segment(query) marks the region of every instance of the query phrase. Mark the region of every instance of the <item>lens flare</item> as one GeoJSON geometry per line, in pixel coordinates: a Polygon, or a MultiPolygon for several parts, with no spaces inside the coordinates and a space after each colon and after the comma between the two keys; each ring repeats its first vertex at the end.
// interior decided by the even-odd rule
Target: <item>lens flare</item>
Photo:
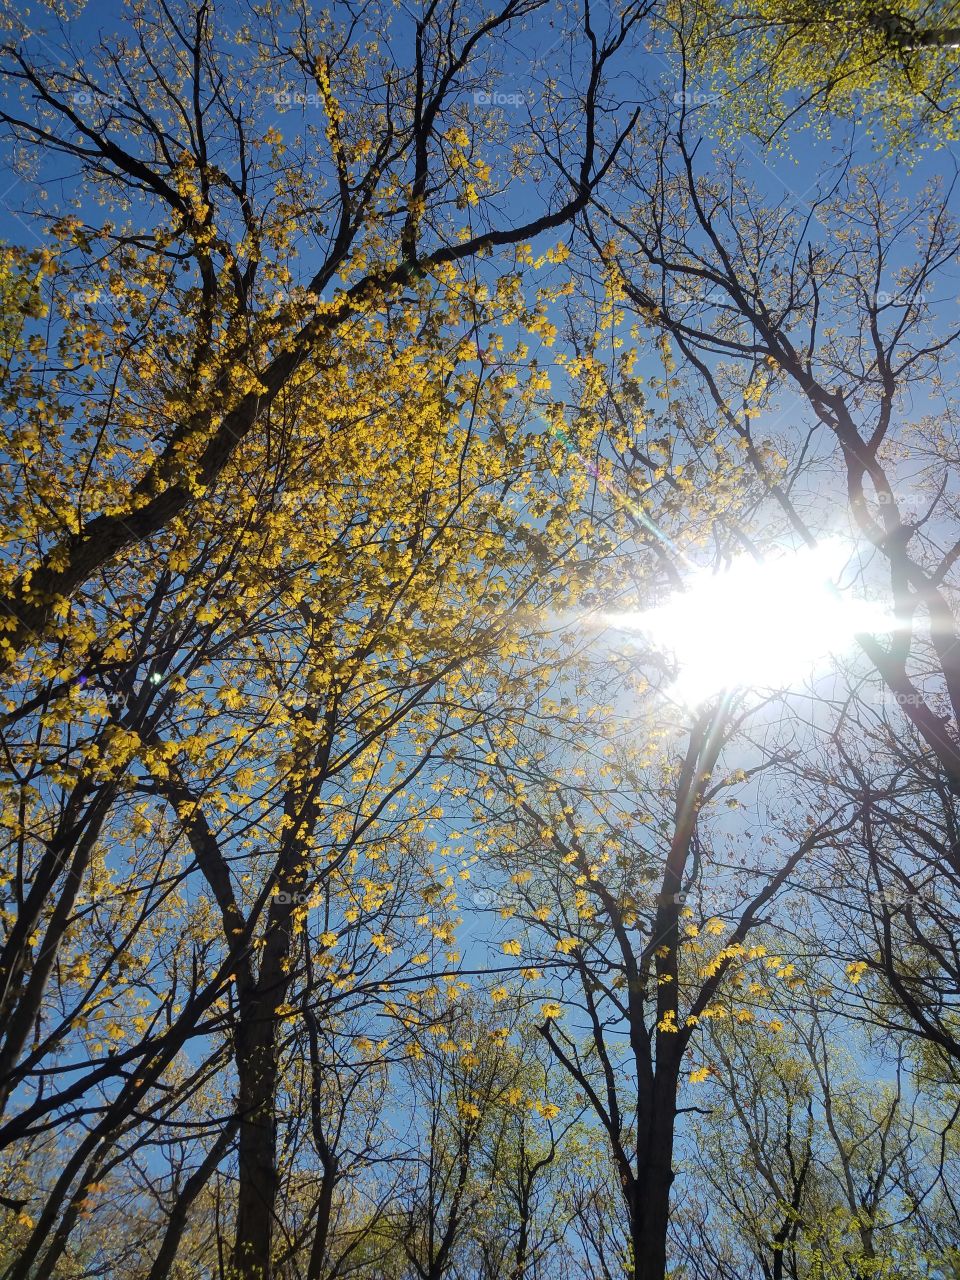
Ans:
{"type": "Polygon", "coordinates": [[[852,647],[858,632],[888,633],[895,628],[891,614],[881,606],[840,591],[836,583],[850,557],[850,546],[834,539],[763,562],[744,556],[719,573],[698,569],[688,576],[686,588],[653,610],[605,614],[604,621],[621,630],[643,633],[656,647],[672,654],[678,674],[670,693],[686,705],[696,705],[725,689],[781,689],[816,671],[825,659],[852,647]]]}

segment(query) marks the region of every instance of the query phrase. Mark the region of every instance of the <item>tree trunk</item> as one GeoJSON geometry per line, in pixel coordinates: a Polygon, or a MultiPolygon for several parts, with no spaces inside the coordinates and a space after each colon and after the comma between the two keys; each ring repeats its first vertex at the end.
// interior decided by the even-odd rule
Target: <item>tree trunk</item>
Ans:
{"type": "Polygon", "coordinates": [[[322,1176],[317,1208],[317,1219],[307,1273],[307,1280],[321,1280],[324,1274],[327,1257],[327,1249],[333,1204],[333,1198],[336,1182],[336,1166],[332,1163],[330,1168],[325,1168],[322,1176]]]}
{"type": "Polygon", "coordinates": [[[670,1195],[674,1174],[672,1164],[676,1108],[676,1078],[674,1072],[668,1072],[671,1078],[665,1082],[661,1077],[656,1081],[654,1103],[651,1113],[646,1142],[638,1154],[638,1176],[633,1188],[631,1211],[631,1229],[633,1252],[633,1280],[666,1280],[666,1246],[669,1221],[670,1195]]]}
{"type": "Polygon", "coordinates": [[[239,1119],[237,1214],[233,1261],[236,1275],[244,1280],[272,1280],[272,1252],[275,1206],[278,1183],[276,1159],[275,1106],[278,1077],[275,1015],[262,1000],[257,1000],[250,1011],[242,1017],[238,1031],[238,1107],[239,1119]]]}

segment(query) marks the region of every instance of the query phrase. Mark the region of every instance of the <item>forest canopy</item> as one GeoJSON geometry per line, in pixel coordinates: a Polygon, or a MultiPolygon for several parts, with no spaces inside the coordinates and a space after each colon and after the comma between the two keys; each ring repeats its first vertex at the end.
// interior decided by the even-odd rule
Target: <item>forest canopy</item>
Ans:
{"type": "Polygon", "coordinates": [[[0,408],[0,1279],[35,1280],[960,1280],[960,442],[957,383],[960,240],[955,204],[960,11],[949,5],[710,0],[450,0],[77,2],[0,6],[0,408]]]}

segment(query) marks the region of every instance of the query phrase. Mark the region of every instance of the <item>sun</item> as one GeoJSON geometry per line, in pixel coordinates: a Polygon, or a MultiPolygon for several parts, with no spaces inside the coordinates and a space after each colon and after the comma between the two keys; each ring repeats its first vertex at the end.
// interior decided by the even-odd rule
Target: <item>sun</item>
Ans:
{"type": "Polygon", "coordinates": [[[811,547],[760,560],[743,555],[722,571],[695,570],[688,575],[685,588],[653,610],[604,614],[604,620],[618,629],[641,633],[674,658],[678,674],[669,692],[679,701],[694,707],[723,690],[747,688],[762,691],[785,688],[818,670],[829,656],[851,649],[859,632],[888,633],[894,628],[891,615],[879,605],[842,591],[837,582],[850,559],[851,545],[831,538],[811,547]]]}

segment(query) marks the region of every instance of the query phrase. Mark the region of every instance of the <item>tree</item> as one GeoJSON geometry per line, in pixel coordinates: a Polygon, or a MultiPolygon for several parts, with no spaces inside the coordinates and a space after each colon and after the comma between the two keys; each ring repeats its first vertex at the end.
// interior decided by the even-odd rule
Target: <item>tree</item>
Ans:
{"type": "MultiPolygon", "coordinates": [[[[208,2],[148,11],[135,6],[92,48],[6,13],[4,132],[43,246],[0,253],[6,681],[0,715],[0,1201],[3,1280],[154,1280],[206,1273],[228,1280],[546,1280],[550,1275],[831,1280],[942,1274],[955,1250],[958,722],[956,416],[948,382],[958,332],[938,300],[960,246],[943,197],[900,198],[881,164],[831,173],[805,215],[768,207],[734,153],[706,154],[685,89],[671,113],[631,55],[668,25],[690,72],[751,39],[733,11],[604,11],[511,0],[492,13],[450,0],[408,11],[376,2],[315,13],[297,0],[250,11],[234,31],[208,2]],[[815,541],[849,525],[851,591],[887,601],[896,619],[809,691],[728,690],[685,702],[673,656],[641,636],[645,614],[684,589],[690,572],[815,541]],[[853,1062],[837,1048],[855,1023],[867,1029],[853,1062]],[[889,1089],[862,1083],[893,1062],[889,1089]]],[[[812,113],[845,112],[845,89],[812,81],[816,15],[770,79],[771,96],[808,87],[812,113]]],[[[880,36],[872,32],[847,59],[868,87],[897,56],[912,76],[906,10],[880,36]]]]}
{"type": "MultiPolygon", "coordinates": [[[[364,1001],[375,1017],[392,1003],[381,993],[397,981],[426,986],[416,973],[453,967],[452,896],[437,883],[437,843],[425,833],[443,786],[443,758],[457,732],[467,669],[479,680],[488,662],[517,644],[513,614],[564,586],[533,575],[529,545],[508,504],[533,485],[544,442],[520,437],[521,401],[511,409],[501,376],[443,376],[408,389],[405,412],[387,449],[376,431],[301,447],[301,422],[321,407],[305,392],[262,444],[284,458],[284,467],[225,476],[233,522],[204,506],[190,527],[175,526],[145,616],[137,607],[146,569],[116,577],[107,664],[81,686],[48,677],[38,706],[53,709],[49,743],[29,702],[10,713],[8,747],[26,779],[10,791],[11,833],[31,858],[13,863],[8,969],[16,996],[7,1025],[9,1089],[50,1079],[52,1051],[64,1053],[67,1088],[45,1087],[2,1136],[12,1144],[51,1119],[101,1081],[119,1082],[136,1059],[162,1070],[190,1039],[215,1036],[215,1068],[232,1056],[238,1095],[238,1198],[235,1267],[266,1275],[271,1264],[278,1186],[276,1127],[288,1019],[335,1016],[364,1001]],[[26,1031],[46,1022],[54,968],[68,940],[82,948],[68,973],[84,992],[71,1015],[56,1017],[47,1043],[24,1056],[26,1031]],[[97,967],[72,914],[92,869],[102,872],[89,912],[95,921],[115,902],[114,939],[97,967]],[[39,837],[47,818],[30,782],[37,769],[67,789],[53,816],[71,835],[62,852],[39,837]],[[131,812],[142,853],[122,880],[108,846],[93,857],[108,813],[119,823],[109,845],[130,847],[124,827],[131,812]],[[73,1035],[95,1008],[89,1043],[101,1060],[77,1081],[73,1035]],[[168,952],[159,1001],[149,978],[158,934],[168,952]],[[324,512],[324,519],[291,527],[288,514],[299,506],[324,512]],[[148,935],[141,971],[134,968],[133,929],[148,935]],[[497,422],[496,439],[481,439],[473,424],[488,415],[497,422]],[[127,973],[119,997],[109,975],[119,956],[127,973]],[[182,1005],[174,976],[189,974],[189,999],[182,1005]],[[75,818],[85,801],[100,824],[75,818]],[[37,954],[37,924],[50,920],[37,954]],[[18,987],[13,979],[28,968],[31,982],[18,987]],[[452,425],[462,407],[468,424],[452,425]]],[[[374,424],[393,411],[396,388],[373,362],[366,375],[374,424]]],[[[146,1073],[128,1082],[103,1119],[113,1125],[160,1077],[146,1073]]],[[[578,538],[558,503],[537,486],[543,511],[559,508],[552,532],[578,538]]],[[[32,1250],[38,1250],[56,1221],[57,1200],[35,1227],[32,1250]]]]}
{"type": "Polygon", "coordinates": [[[864,1038],[851,1043],[851,1028],[841,1013],[830,1012],[810,981],[810,995],[772,1003],[786,1024],[781,1036],[758,1035],[756,1024],[715,1024],[704,1047],[711,1066],[703,1090],[703,1119],[697,1119],[689,1152],[692,1196],[697,1202],[696,1275],[757,1276],[795,1280],[813,1276],[918,1276],[935,1274],[942,1252],[932,1220],[944,1209],[950,1215],[952,1171],[944,1164],[942,1144],[952,1121],[938,1106],[927,1110],[917,1097],[915,1075],[902,1045],[864,1038]]]}
{"type": "Polygon", "coordinates": [[[899,198],[863,170],[844,168],[821,195],[811,195],[808,213],[768,209],[739,173],[736,156],[720,159],[714,176],[698,172],[693,140],[681,111],[678,133],[664,140],[658,177],[634,205],[635,221],[611,215],[616,239],[608,244],[595,234],[631,306],[662,329],[705,400],[700,421],[714,415],[716,448],[737,447],[755,472],[771,534],[813,544],[833,518],[848,520],[866,550],[862,574],[869,585],[886,572],[885,595],[899,623],[896,640],[885,646],[869,634],[858,639],[862,649],[955,788],[960,788],[960,750],[949,721],[960,714],[957,634],[952,599],[956,539],[952,497],[941,481],[949,464],[954,408],[949,401],[919,421],[915,457],[923,468],[907,483],[898,451],[907,443],[896,408],[911,390],[944,379],[958,336],[954,326],[934,338],[925,331],[936,281],[957,252],[957,232],[936,181],[916,202],[899,198]],[[758,419],[789,393],[809,420],[809,443],[757,437],[758,419]],[[798,489],[800,478],[835,458],[844,485],[825,488],[814,498],[798,489]],[[893,248],[909,231],[916,231],[919,245],[911,262],[900,265],[893,248]],[[830,243],[809,241],[812,214],[838,233],[830,243]],[[931,662],[941,684],[937,695],[925,692],[918,672],[931,662]],[[928,632],[920,633],[918,618],[928,619],[928,632]],[[927,218],[931,200],[939,213],[927,218]]]}
{"type": "MultiPolygon", "coordinates": [[[[3,568],[4,666],[38,642],[64,635],[70,600],[118,557],[131,554],[193,508],[198,496],[215,494],[224,470],[297,389],[312,380],[346,383],[371,327],[402,333],[419,322],[404,301],[459,280],[463,324],[476,324],[483,314],[482,291],[514,279],[510,265],[483,278],[477,258],[566,226],[603,180],[638,112],[617,113],[604,87],[616,60],[647,8],[630,6],[601,33],[586,3],[582,60],[577,52],[577,110],[532,109],[514,131],[500,114],[473,115],[457,96],[498,82],[497,53],[503,39],[544,8],[543,0],[510,0],[491,16],[474,13],[455,1],[428,4],[409,23],[375,2],[338,23],[297,0],[232,31],[207,0],[164,11],[158,23],[131,6],[121,31],[88,50],[68,47],[51,56],[58,35],[34,33],[9,10],[3,68],[12,99],[0,115],[16,165],[36,156],[52,177],[64,163],[75,174],[67,207],[30,210],[59,245],[54,276],[64,290],[54,304],[62,325],[47,333],[58,355],[56,375],[42,360],[47,336],[38,330],[29,344],[36,353],[10,380],[11,442],[4,487],[16,541],[3,568]],[[544,201],[524,216],[510,200],[521,157],[544,201]],[[302,100],[315,113],[301,124],[278,111],[302,100]],[[402,66],[379,40],[391,27],[393,47],[405,49],[402,66]],[[149,90],[129,70],[150,67],[149,90]]],[[[579,46],[578,22],[573,20],[560,39],[579,46]]]]}
{"type": "MultiPolygon", "coordinates": [[[[520,144],[499,112],[472,114],[457,96],[496,77],[496,41],[541,6],[511,3],[493,17],[434,3],[396,35],[410,69],[374,40],[389,18],[374,5],[343,27],[293,4],[231,34],[208,4],[165,10],[158,21],[131,9],[122,36],[48,61],[49,46],[9,15],[7,139],[15,153],[78,168],[70,205],[38,213],[57,247],[37,260],[55,323],[15,343],[5,392],[6,658],[15,693],[7,703],[9,907],[5,920],[2,1087],[18,1105],[0,1140],[14,1148],[48,1125],[68,1136],[78,1114],[94,1116],[35,1220],[12,1274],[25,1274],[40,1256],[49,1269],[83,1221],[84,1186],[99,1176],[133,1115],[175,1130],[191,1077],[166,1096],[180,1054],[199,1055],[199,1074],[225,1071],[237,1086],[236,1125],[238,1192],[232,1266],[241,1274],[266,1278],[273,1267],[278,1185],[277,1122],[288,1019],[330,1017],[361,996],[383,1009],[382,984],[414,963],[413,932],[432,926],[449,942],[447,904],[405,905],[430,885],[423,784],[440,759],[460,671],[510,643],[511,609],[533,605],[542,585],[525,583],[531,549],[510,504],[531,486],[541,447],[518,431],[523,354],[498,333],[518,321],[543,336],[550,286],[528,307],[519,286],[529,238],[567,224],[602,177],[636,114],[609,105],[604,80],[644,9],[629,9],[599,37],[588,11],[580,112],[538,122],[541,206],[520,218],[500,183],[520,144]],[[292,95],[314,111],[299,134],[284,112],[292,95]],[[479,257],[516,245],[505,271],[479,257]],[[150,87],[128,73],[150,65],[150,87]]],[[[197,1151],[199,1170],[215,1171],[214,1155],[197,1151]]]]}
{"type": "Polygon", "coordinates": [[[614,242],[595,235],[632,306],[663,330],[664,339],[682,362],[668,394],[675,397],[677,441],[709,438],[718,451],[737,446],[756,477],[756,505],[744,533],[750,546],[761,528],[763,544],[812,545],[827,532],[851,529],[848,575],[864,596],[885,600],[895,621],[889,638],[863,633],[857,639],[864,662],[852,664],[846,691],[826,691],[818,705],[837,708],[832,723],[816,715],[812,740],[823,740],[823,754],[799,767],[817,772],[829,804],[842,792],[860,807],[871,867],[873,934],[868,963],[885,966],[901,1007],[921,1034],[937,1035],[938,1010],[955,986],[950,941],[936,958],[920,959],[953,916],[954,804],[960,782],[956,599],[957,511],[951,483],[956,408],[948,396],[906,418],[908,398],[945,385],[956,352],[957,330],[948,324],[934,333],[938,295],[959,246],[945,193],[934,180],[920,200],[900,198],[872,174],[846,166],[830,178],[830,191],[812,195],[809,214],[770,209],[739,174],[737,157],[719,160],[719,175],[700,171],[690,123],[681,109],[677,134],[665,141],[658,180],[635,205],[635,220],[613,216],[614,242]],[[876,894],[937,884],[935,915],[891,917],[876,894]],[[918,948],[898,978],[904,925],[918,948]],[[776,414],[787,412],[804,423],[803,433],[778,431],[776,414]],[[866,732],[880,754],[868,759],[857,742],[866,732]],[[908,229],[917,233],[909,260],[899,252],[908,229]],[[878,677],[888,700],[878,719],[875,702],[878,677]],[[920,861],[891,869],[913,847],[920,861]],[[835,465],[843,482],[827,478],[835,465]],[[883,847],[886,872],[876,865],[883,847]]]}
{"type": "MultiPolygon", "coordinates": [[[[682,1075],[701,1026],[719,1018],[752,1021],[770,979],[793,985],[796,967],[751,936],[810,850],[851,822],[843,809],[828,811],[766,838],[763,857],[748,852],[734,868],[721,852],[723,829],[718,814],[776,764],[776,756],[748,772],[720,764],[750,719],[751,710],[713,703],[667,729],[662,700],[652,692],[643,711],[617,714],[611,705],[597,701],[588,675],[571,675],[575,704],[560,674],[566,710],[538,694],[531,699],[536,731],[528,732],[516,706],[481,746],[471,766],[480,776],[477,800],[487,858],[500,869],[499,914],[511,922],[501,951],[515,962],[527,984],[525,1000],[539,1006],[540,1034],[589,1106],[606,1139],[622,1198],[626,1256],[606,1261],[640,1280],[662,1280],[667,1273],[667,1242],[682,1075]],[[538,720],[553,715],[553,743],[538,720]],[[718,890],[727,898],[721,910],[713,906],[718,890]]],[[[597,673],[612,704],[635,687],[635,659],[624,662],[623,689],[612,690],[609,654],[597,673]]],[[[494,990],[494,997],[507,998],[507,987],[494,990]]]]}
{"type": "Polygon", "coordinates": [[[726,124],[756,137],[765,145],[778,144],[788,129],[810,123],[823,134],[838,117],[865,124],[882,148],[942,146],[955,139],[958,83],[956,51],[960,45],[960,30],[952,4],[904,3],[891,5],[864,0],[827,4],[820,0],[786,4],[778,0],[755,3],[698,3],[675,6],[676,42],[687,68],[683,91],[693,106],[717,105],[726,124]],[[714,92],[704,95],[697,87],[702,76],[714,92]]]}

